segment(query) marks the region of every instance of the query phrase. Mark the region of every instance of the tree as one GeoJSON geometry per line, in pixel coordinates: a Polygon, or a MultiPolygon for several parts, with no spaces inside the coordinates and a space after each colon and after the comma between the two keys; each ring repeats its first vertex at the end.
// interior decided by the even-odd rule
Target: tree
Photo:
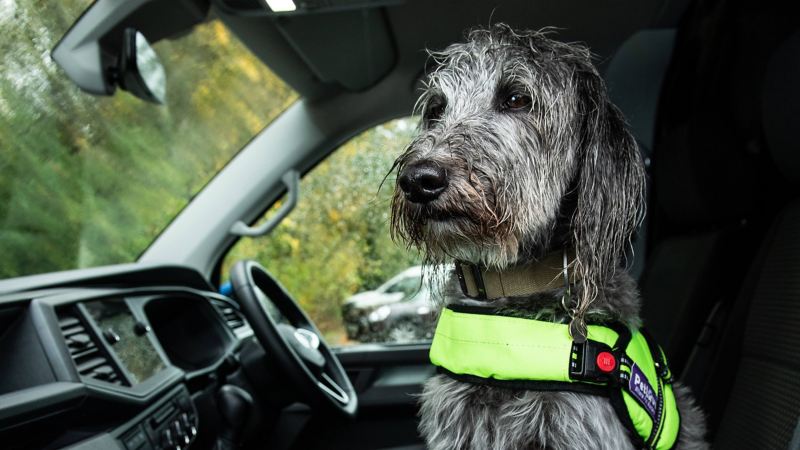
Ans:
{"type": "Polygon", "coordinates": [[[81,92],[49,58],[49,53],[72,22],[92,1],[71,1],[17,0],[0,12],[5,39],[0,43],[0,215],[0,274],[4,277],[130,261],[135,260],[169,222],[213,176],[258,132],[297,98],[296,94],[253,56],[218,20],[197,26],[191,34],[176,40],[158,42],[155,47],[168,71],[167,107],[147,104],[121,91],[110,97],[97,97],[81,92]]]}

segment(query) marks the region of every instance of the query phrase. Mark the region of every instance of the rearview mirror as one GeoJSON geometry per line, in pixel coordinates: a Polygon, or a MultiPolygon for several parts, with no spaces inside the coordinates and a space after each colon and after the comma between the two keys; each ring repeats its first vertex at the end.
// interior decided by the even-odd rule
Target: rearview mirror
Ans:
{"type": "Polygon", "coordinates": [[[140,98],[155,103],[164,104],[166,94],[166,77],[164,68],[155,52],[143,34],[132,28],[124,30],[122,50],[120,56],[118,72],[118,83],[121,88],[140,98]]]}

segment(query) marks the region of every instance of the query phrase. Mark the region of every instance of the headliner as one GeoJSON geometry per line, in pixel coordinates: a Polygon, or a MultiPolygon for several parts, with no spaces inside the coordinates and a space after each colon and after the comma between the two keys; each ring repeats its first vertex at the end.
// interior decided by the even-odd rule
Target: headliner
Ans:
{"type": "MultiPolygon", "coordinates": [[[[287,15],[238,16],[217,6],[214,11],[262,61],[304,97],[312,101],[325,99],[341,93],[366,91],[386,77],[401,74],[412,88],[423,73],[426,62],[425,48],[438,49],[461,39],[466,29],[491,23],[504,22],[518,28],[537,29],[550,26],[557,29],[556,38],[565,41],[578,41],[587,44],[597,57],[596,62],[602,70],[620,45],[635,32],[646,29],[675,27],[689,0],[623,0],[608,2],[569,0],[556,2],[540,0],[505,1],[467,0],[404,0],[375,8],[287,15]]],[[[328,3],[336,4],[348,0],[336,0],[328,3]]]]}

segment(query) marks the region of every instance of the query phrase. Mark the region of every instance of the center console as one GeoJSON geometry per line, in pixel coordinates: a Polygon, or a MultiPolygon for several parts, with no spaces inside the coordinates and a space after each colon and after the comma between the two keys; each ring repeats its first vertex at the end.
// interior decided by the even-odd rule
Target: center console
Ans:
{"type": "Polygon", "coordinates": [[[153,449],[166,450],[181,450],[189,447],[197,435],[198,420],[196,411],[186,388],[179,386],[163,399],[117,430],[114,434],[127,450],[149,450],[153,449]]]}

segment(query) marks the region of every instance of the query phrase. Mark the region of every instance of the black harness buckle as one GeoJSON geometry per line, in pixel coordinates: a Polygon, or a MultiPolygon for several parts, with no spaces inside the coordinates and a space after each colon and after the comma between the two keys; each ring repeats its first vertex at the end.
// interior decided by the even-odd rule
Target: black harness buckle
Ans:
{"type": "Polygon", "coordinates": [[[569,375],[571,379],[580,381],[599,382],[606,383],[615,378],[619,372],[620,362],[620,357],[607,345],[603,343],[591,340],[587,340],[582,343],[573,342],[571,351],[569,371],[569,375]]]}

